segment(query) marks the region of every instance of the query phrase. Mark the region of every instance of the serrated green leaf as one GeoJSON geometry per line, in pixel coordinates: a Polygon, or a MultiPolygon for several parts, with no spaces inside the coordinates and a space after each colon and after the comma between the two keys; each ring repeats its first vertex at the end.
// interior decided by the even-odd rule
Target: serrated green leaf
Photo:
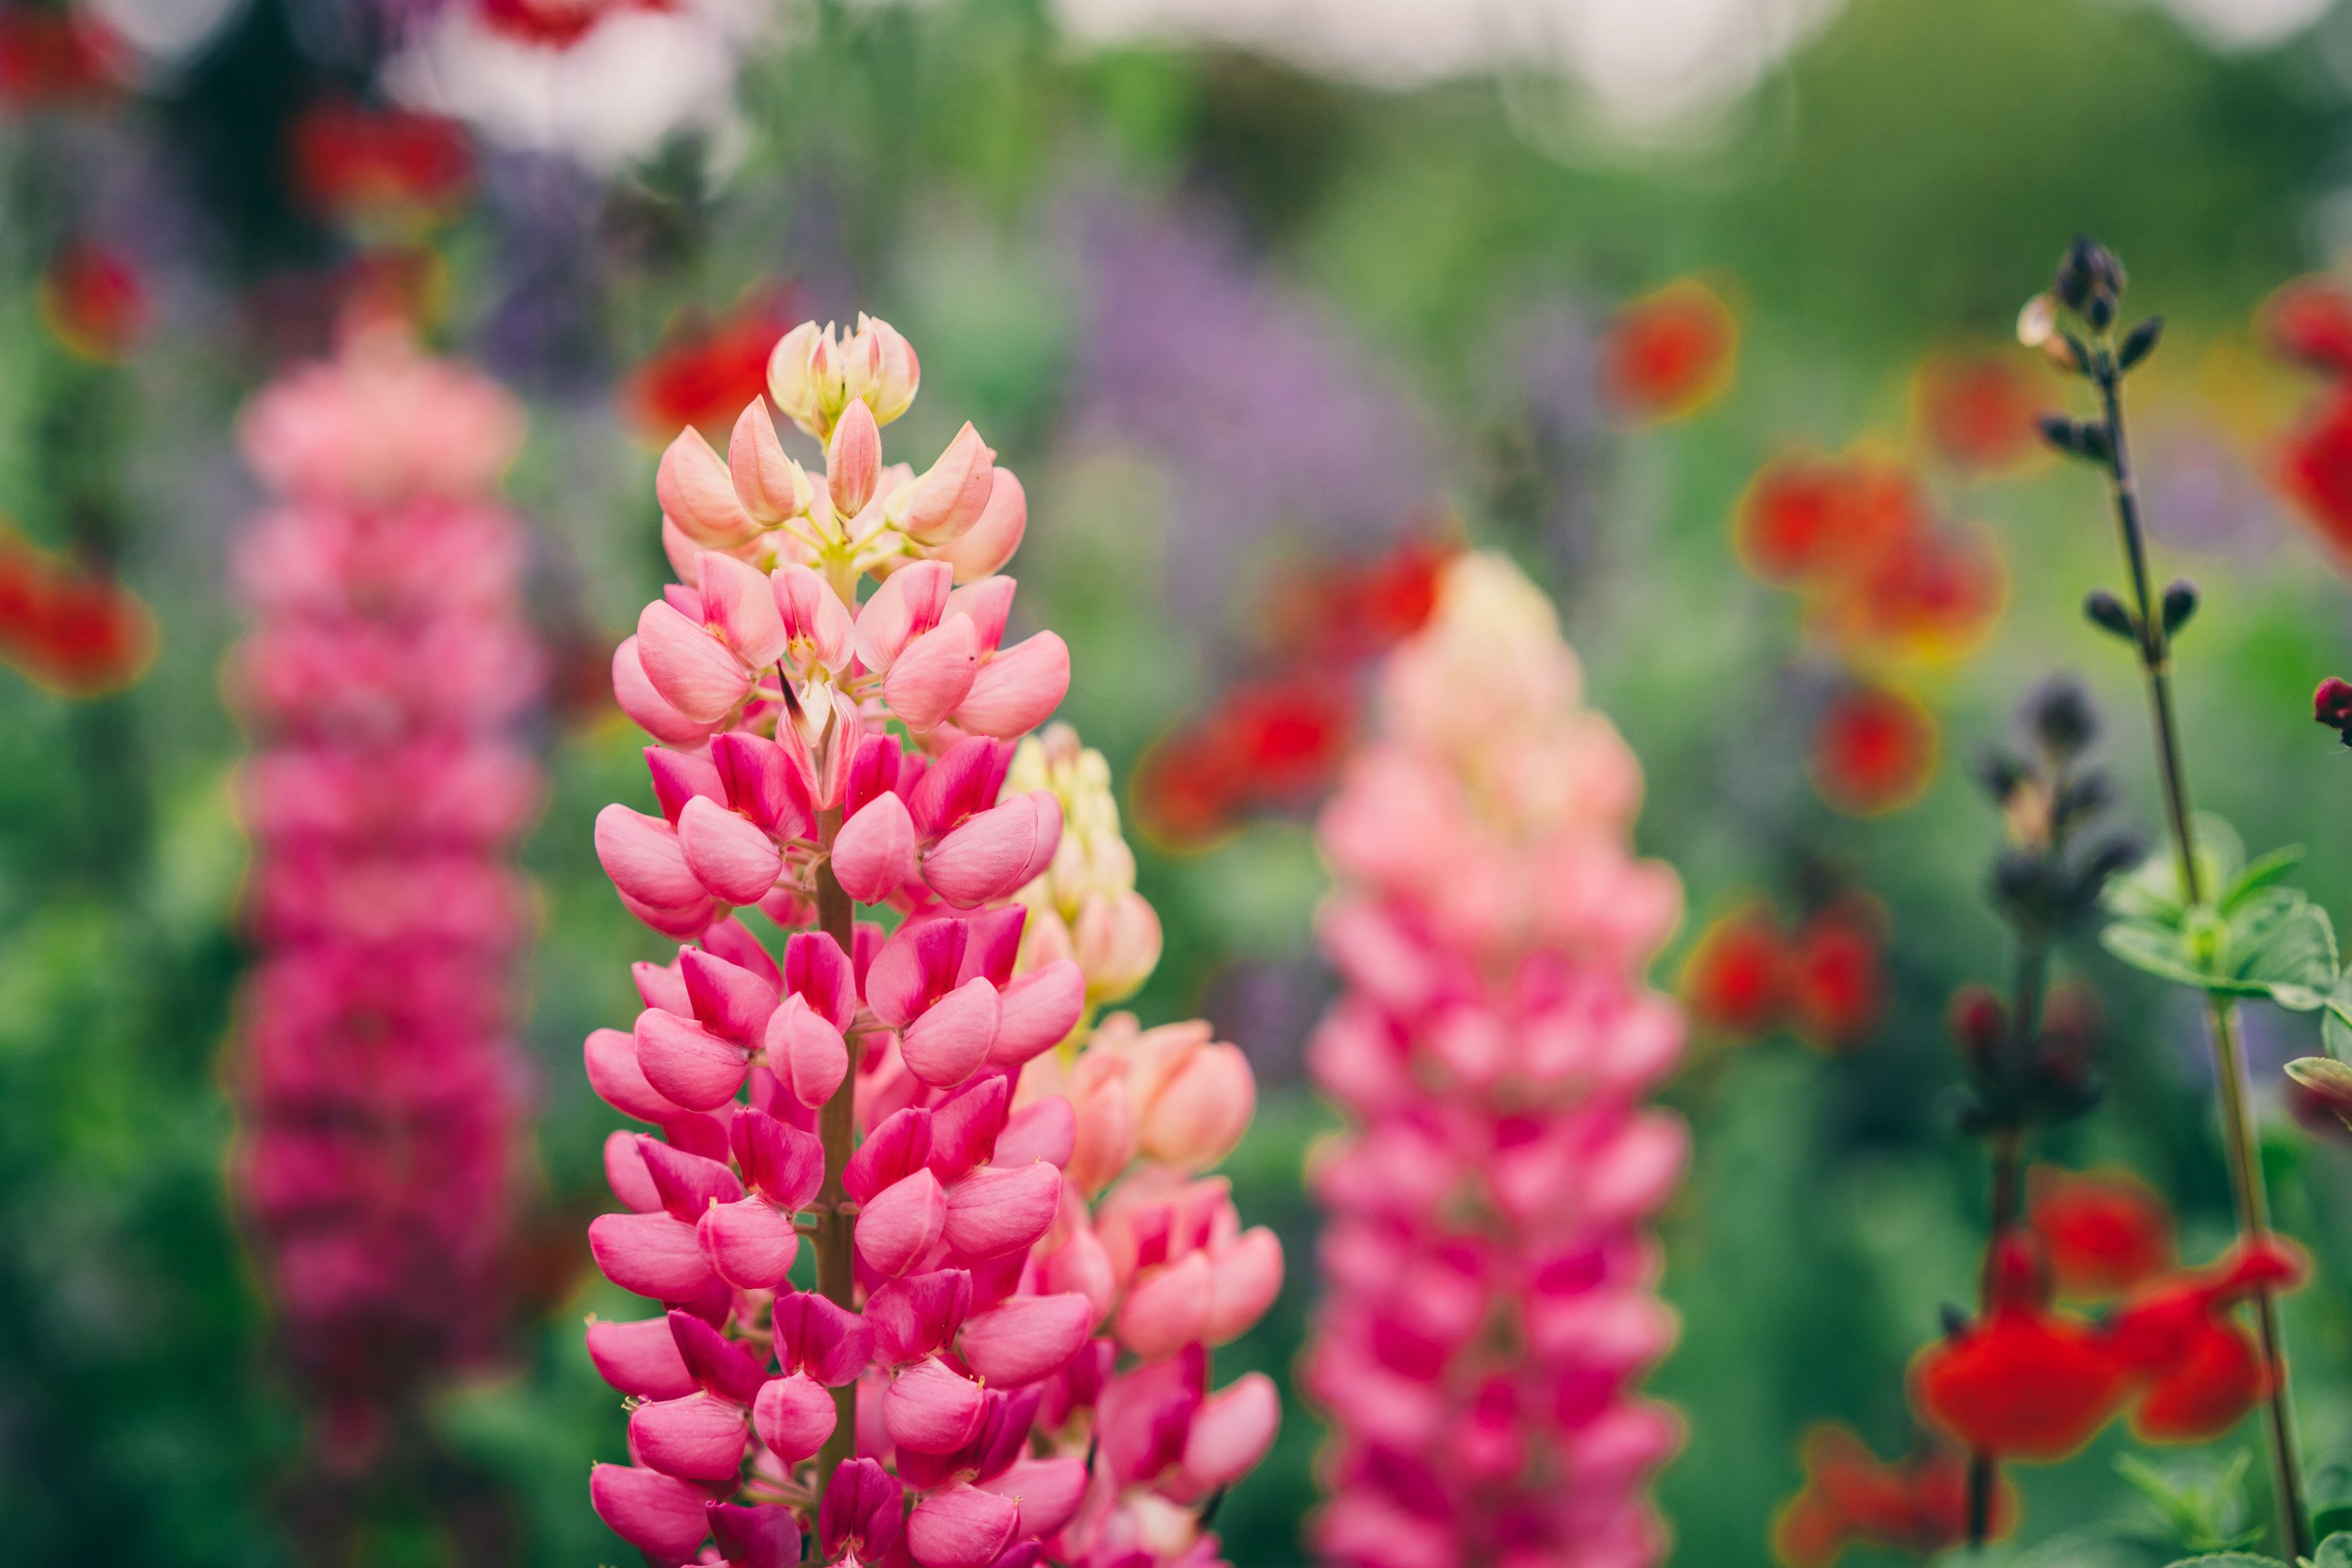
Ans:
{"type": "Polygon", "coordinates": [[[2225,915],[2233,913],[2253,894],[2280,881],[2305,858],[2304,846],[2289,845],[2273,850],[2246,865],[2231,880],[2218,900],[2220,908],[2225,915]]]}
{"type": "Polygon", "coordinates": [[[2203,988],[2210,979],[2191,963],[2179,931],[2149,922],[2118,921],[2110,923],[2101,933],[2101,942],[2116,958],[2136,968],[2170,982],[2203,988]]]}
{"type": "Polygon", "coordinates": [[[2326,912],[2297,889],[2272,887],[2255,891],[2231,919],[2223,964],[2239,994],[2265,994],[2279,1005],[2302,1012],[2320,1007],[2337,981],[2337,952],[2332,924],[2326,912]]]}
{"type": "Polygon", "coordinates": [[[2352,1533],[2339,1530],[2324,1535],[2312,1558],[2314,1568],[2352,1568],[2352,1533]]]}
{"type": "MultiPolygon", "coordinates": [[[[2103,900],[2109,911],[2120,919],[2169,925],[2179,924],[2189,906],[2178,873],[2176,855],[2160,850],[2152,852],[2131,872],[2110,880],[2103,900]]],[[[2244,861],[2242,843],[2233,828],[2221,817],[2200,814],[2196,819],[2200,885],[2209,895],[2234,885],[2244,861]]]]}
{"type": "MultiPolygon", "coordinates": [[[[2339,976],[2326,1002],[2326,1008],[2322,1020],[2323,1045],[2330,1055],[2341,1059],[2352,1059],[2352,966],[2347,966],[2339,976]]],[[[2347,1506],[2352,1508],[2352,1499],[2347,1499],[2347,1506]]]]}

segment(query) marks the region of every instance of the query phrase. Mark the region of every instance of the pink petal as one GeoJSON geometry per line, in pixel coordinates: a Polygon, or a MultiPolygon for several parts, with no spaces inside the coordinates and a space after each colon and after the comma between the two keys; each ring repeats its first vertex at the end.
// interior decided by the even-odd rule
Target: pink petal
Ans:
{"type": "Polygon", "coordinates": [[[686,803],[699,795],[724,805],[726,793],[718,769],[707,754],[649,745],[643,750],[654,790],[666,819],[675,826],[686,803]]]}
{"type": "Polygon", "coordinates": [[[957,922],[950,920],[926,920],[904,923],[883,943],[863,977],[866,1001],[884,1024],[903,1028],[951,983],[961,932],[957,922]]]}
{"type": "Polygon", "coordinates": [[[795,1292],[776,1297],[774,1321],[780,1364],[805,1371],[813,1379],[828,1387],[843,1387],[856,1381],[872,1361],[874,1330],[858,1314],[812,1292],[795,1292]]]}
{"type": "Polygon", "coordinates": [[[1001,1164],[1017,1167],[1041,1159],[1061,1169],[1068,1163],[1075,1147],[1076,1118],[1068,1100],[1059,1094],[1044,1097],[1011,1117],[997,1136],[992,1158],[1001,1164]]]}
{"type": "Polygon", "coordinates": [[[1138,1122],[1139,1150],[1147,1159],[1196,1169],[1214,1164],[1230,1152],[1246,1131],[1255,1106],[1254,1074],[1239,1047],[1219,1041],[1192,1051],[1150,1097],[1138,1122]]]}
{"type": "Polygon", "coordinates": [[[1033,1383],[1061,1370],[1087,1341],[1095,1317],[1092,1305],[1083,1294],[1062,1294],[1015,1297],[967,1321],[958,1345],[964,1361],[992,1387],[1009,1388],[1033,1383]]]}
{"type": "Polygon", "coordinates": [[[948,544],[975,527],[986,510],[992,495],[993,455],[968,421],[930,468],[891,500],[889,510],[901,530],[919,543],[933,546],[948,544]]]}
{"type": "Polygon", "coordinates": [[[594,1092],[617,1110],[645,1121],[666,1122],[679,1115],[683,1109],[654,1089],[639,1066],[635,1041],[630,1034],[612,1029],[597,1029],[585,1038],[583,1049],[587,1077],[594,1092]]]}
{"type": "Polygon", "coordinates": [[[1280,1420],[1280,1400],[1273,1382],[1262,1373],[1247,1373],[1204,1401],[1193,1418],[1181,1461],[1190,1489],[1201,1496],[1233,1484],[1255,1468],[1271,1447],[1280,1420]]]}
{"type": "Polygon", "coordinates": [[[764,399],[757,396],[740,413],[730,434],[728,459],[729,474],[738,499],[747,514],[759,522],[772,526],[805,509],[810,487],[781,447],[764,399]]]}
{"type": "Polygon", "coordinates": [[[847,1074],[848,1059],[845,1037],[829,1020],[815,1014],[801,995],[793,994],[773,1014],[765,1035],[765,1049],[769,1065],[802,1105],[815,1110],[829,1101],[847,1074]]]}
{"type": "Polygon", "coordinates": [[[885,1365],[899,1365],[930,1355],[945,1346],[964,1321],[972,1300],[972,1279],[967,1270],[948,1268],[891,1280],[877,1288],[868,1298],[865,1316],[875,1331],[875,1356],[885,1365]]]}
{"type": "Polygon", "coordinates": [[[798,1373],[771,1380],[761,1388],[752,1406],[752,1421],[762,1443],[786,1464],[793,1464],[815,1455],[836,1427],[837,1409],[830,1391],[806,1375],[798,1373]]]}
{"type": "Polygon", "coordinates": [[[898,1373],[882,1398],[882,1421],[895,1445],[924,1453],[943,1454],[956,1450],[977,1435],[985,1411],[985,1397],[979,1384],[953,1372],[935,1357],[926,1357],[898,1373]]]}
{"type": "Polygon", "coordinates": [[[931,731],[966,701],[981,670],[978,633],[970,618],[955,615],[913,640],[900,653],[883,680],[883,698],[892,711],[917,735],[931,731]]]}
{"type": "Polygon", "coordinates": [[[710,1034],[698,1024],[650,1007],[639,1015],[634,1031],[639,1063],[653,1089],[677,1105],[692,1110],[712,1110],[732,1100],[748,1074],[751,1060],[742,1047],[710,1034]]]}
{"type": "Polygon", "coordinates": [[[1051,1538],[1076,1516],[1089,1479],[1084,1461],[1075,1457],[1020,1459],[997,1476],[975,1482],[980,1489],[1015,1500],[1019,1506],[1016,1537],[1051,1538]]]}
{"type": "Polygon", "coordinates": [[[755,670],[764,669],[782,658],[787,637],[768,576],[754,566],[728,555],[710,552],[698,558],[699,587],[708,625],[715,628],[743,664],[755,670]]]}
{"type": "Polygon", "coordinates": [[[780,568],[772,577],[772,592],[789,641],[805,647],[817,664],[831,671],[846,667],[853,647],[855,622],[847,607],[823,577],[804,565],[791,563],[780,568]]]}
{"type": "Polygon", "coordinates": [[[695,1391],[696,1384],[678,1352],[667,1318],[622,1322],[591,1321],[586,1329],[587,1350],[599,1373],[613,1387],[627,1395],[657,1400],[677,1399],[695,1391]]]}
{"type": "Polygon", "coordinates": [[[975,978],[940,999],[904,1029],[899,1047],[908,1069],[920,1081],[936,1088],[950,1088],[965,1080],[986,1060],[998,1026],[998,998],[995,987],[984,978],[975,978]]]}
{"type": "Polygon", "coordinates": [[[1118,1289],[1115,1270],[1101,1240],[1090,1231],[1078,1231],[1046,1258],[1040,1277],[1042,1288],[1049,1291],[1081,1295],[1089,1302],[1093,1322],[1098,1324],[1108,1313],[1118,1289]]]}
{"type": "Polygon", "coordinates": [[[900,568],[887,578],[858,611],[855,632],[855,644],[858,657],[869,671],[887,672],[901,650],[915,637],[940,625],[952,584],[952,572],[941,562],[919,562],[900,568]]]}
{"type": "Polygon", "coordinates": [[[635,1213],[647,1213],[662,1208],[661,1198],[637,1149],[636,1134],[617,1130],[609,1134],[604,1150],[604,1163],[608,1183],[615,1195],[635,1213]]]}
{"type": "Polygon", "coordinates": [[[738,1289],[772,1289],[785,1283],[797,1253],[798,1237],[790,1217],[757,1196],[709,1206],[698,1223],[698,1237],[718,1275],[738,1289]]]}
{"type": "Polygon", "coordinates": [[[1029,1247],[1046,1232],[1058,1207],[1062,1186],[1061,1172],[1040,1161],[1025,1167],[986,1167],[962,1179],[945,1197],[944,1233],[950,1246],[961,1256],[980,1260],[1029,1247]]]}
{"type": "Polygon", "coordinates": [[[677,1563],[695,1554],[709,1533],[705,1511],[708,1493],[697,1486],[651,1469],[597,1463],[591,1471],[591,1505],[607,1526],[631,1544],[656,1558],[677,1563]]]}
{"type": "Polygon", "coordinates": [[[953,718],[959,727],[974,733],[1003,738],[1018,737],[1044,721],[1059,704],[1070,682],[1067,645],[1054,632],[1043,631],[995,655],[983,665],[953,718]]]}
{"type": "Polygon", "coordinates": [[[822,931],[807,931],[795,934],[788,941],[783,972],[784,984],[792,992],[803,997],[818,1015],[830,1020],[837,1029],[846,1030],[853,1022],[858,1003],[856,978],[850,959],[830,935],[822,931]]]}
{"type": "Polygon", "coordinates": [[[714,550],[731,549],[751,542],[760,531],[736,495],[728,466],[698,431],[690,427],[681,431],[665,451],[656,470],[656,492],[664,515],[692,541],[714,550]]]}
{"type": "Polygon", "coordinates": [[[636,1294],[667,1301],[691,1301],[715,1279],[692,1226],[664,1214],[627,1215],[605,1214],[591,1221],[589,1236],[592,1254],[600,1269],[614,1284],[636,1294]]]}
{"type": "Polygon", "coordinates": [[[706,889],[722,902],[737,905],[754,905],[773,888],[782,870],[782,856],[774,840],[751,822],[709,799],[698,796],[688,803],[679,818],[679,841],[686,861],[706,889]]]}
{"type": "Polygon", "coordinates": [[[1007,1067],[1017,1067],[1063,1041],[1076,1026],[1085,1008],[1086,974],[1074,962],[1062,958],[1015,979],[1001,992],[999,1028],[989,1055],[992,1064],[1007,1067]]]}
{"type": "Polygon", "coordinates": [[[740,1183],[722,1159],[698,1154],[646,1135],[637,1136],[638,1152],[666,1213],[688,1225],[697,1223],[713,1203],[732,1203],[744,1195],[740,1183]]]}
{"type": "Polygon", "coordinates": [[[1012,1500],[961,1484],[931,1493],[918,1503],[905,1524],[908,1550],[921,1568],[988,1568],[1011,1542],[1020,1517],[1020,1506],[1012,1500]]]}
{"type": "Polygon", "coordinates": [[[938,557],[950,564],[957,583],[970,583],[1001,570],[1020,546],[1027,521],[1025,493],[1012,471],[1000,467],[993,469],[990,497],[978,520],[962,535],[938,552],[938,557]]]}
{"type": "Polygon", "coordinates": [[[851,1155],[844,1168],[844,1186],[851,1197],[864,1203],[928,1163],[932,1140],[932,1113],[926,1108],[910,1106],[890,1113],[870,1132],[851,1155]]]}
{"type": "Polygon", "coordinates": [[[1284,1278],[1284,1260],[1279,1239],[1270,1229],[1258,1226],[1242,1233],[1214,1262],[1211,1304],[1202,1337],[1215,1345],[1229,1342],[1255,1323],[1278,1297],[1284,1278]]]}
{"type": "Polygon", "coordinates": [[[753,677],[736,655],[700,625],[663,601],[654,601],[640,613],[635,641],[638,658],[647,679],[662,699],[688,719],[710,725],[724,720],[751,691],[753,677]]]}
{"type": "Polygon", "coordinates": [[[881,468],[881,449],[877,426],[872,413],[860,400],[845,408],[826,447],[828,489],[835,510],[845,519],[859,513],[873,497],[881,468]]]}
{"type": "Polygon", "coordinates": [[[1060,804],[1047,792],[1041,790],[1013,798],[973,816],[945,837],[923,861],[923,879],[943,900],[959,909],[971,909],[1008,895],[1034,879],[1058,843],[1062,828],[1060,804]]]}
{"type": "Polygon", "coordinates": [[[950,1182],[991,1158],[998,1134],[1004,1125],[1011,1092],[1009,1079],[1003,1074],[990,1074],[966,1086],[931,1110],[931,1148],[926,1163],[943,1182],[950,1182]]]}
{"type": "Polygon", "coordinates": [[[1117,1316],[1117,1333],[1127,1347],[1147,1361],[1156,1361],[1204,1338],[1214,1281],[1207,1255],[1195,1251],[1173,1263],[1149,1268],[1138,1276],[1117,1316]]]}
{"type": "Polygon", "coordinates": [[[741,1408],[698,1391],[677,1399],[641,1405],[632,1415],[627,1426],[632,1452],[641,1464],[667,1475],[695,1480],[723,1480],[735,1477],[748,1442],[748,1430],[741,1408]]]}
{"type": "Polygon", "coordinates": [[[728,1134],[745,1182],[779,1207],[791,1212],[809,1205],[818,1192],[825,1168],[822,1145],[817,1138],[756,1109],[746,1108],[732,1117],[728,1134]]]}
{"type": "Polygon", "coordinates": [[[604,868],[624,896],[656,909],[682,910],[708,901],[709,894],[687,862],[676,831],[662,818],[642,815],[616,803],[605,805],[597,816],[594,831],[595,848],[604,868]]]}
{"type": "Polygon", "coordinates": [[[630,720],[658,740],[674,746],[698,745],[709,736],[713,724],[688,719],[662,696],[646,675],[639,655],[637,638],[632,635],[616,647],[613,660],[613,683],[616,704],[630,720]]]}
{"type": "Polygon", "coordinates": [[[709,950],[689,948],[681,951],[679,965],[690,1011],[708,1030],[748,1047],[761,1039],[778,1002],[778,988],[762,976],[709,950]]]}
{"type": "Polygon", "coordinates": [[[853,900],[862,903],[878,903],[887,899],[915,872],[916,845],[913,825],[903,800],[894,793],[883,793],[848,818],[836,835],[832,850],[832,871],[853,900]]]}
{"type": "Polygon", "coordinates": [[[746,1342],[732,1340],[692,1312],[674,1309],[666,1316],[677,1351],[695,1382],[707,1393],[738,1406],[748,1407],[768,1377],[763,1360],[746,1348],[746,1342]]]}
{"type": "Polygon", "coordinates": [[[853,1231],[857,1254],[879,1275],[891,1278],[912,1270],[937,1242],[947,1221],[948,1201],[938,1181],[928,1169],[920,1169],[889,1186],[863,1206],[853,1231]]]}

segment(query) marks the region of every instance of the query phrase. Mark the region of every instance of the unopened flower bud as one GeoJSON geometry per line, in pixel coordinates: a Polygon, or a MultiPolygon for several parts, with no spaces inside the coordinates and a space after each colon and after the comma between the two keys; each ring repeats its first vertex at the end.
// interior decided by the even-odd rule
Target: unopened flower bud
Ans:
{"type": "Polygon", "coordinates": [[[1990,988],[1980,984],[1963,985],[1953,995],[1948,1012],[1948,1026],[1971,1071],[1985,1071],[1998,1053],[2008,1030],[2006,1012],[2001,1001],[1990,988]]]}
{"type": "Polygon", "coordinates": [[[2161,617],[2165,633],[2168,637],[2185,626],[2194,614],[2199,603],[2198,591],[2194,584],[2186,579],[2178,579],[2164,590],[2161,600],[2161,617]]]}
{"type": "Polygon", "coordinates": [[[2127,372],[2147,357],[2158,343],[2164,327],[2164,319],[2160,316],[2153,316],[2145,319],[2134,325],[2126,335],[2118,350],[2117,365],[2119,370],[2127,372]]]}
{"type": "Polygon", "coordinates": [[[2319,724],[2339,731],[2347,746],[2352,746],[2352,682],[2332,676],[2324,679],[2316,689],[2314,698],[2314,717],[2319,724]]]}
{"type": "Polygon", "coordinates": [[[2137,639],[2139,630],[2136,619],[2116,595],[2105,590],[2094,590],[2084,600],[2084,614],[2095,625],[2119,637],[2128,641],[2137,639]]]}
{"type": "Polygon", "coordinates": [[[833,505],[839,515],[847,519],[862,510],[874,495],[881,467],[881,449],[877,420],[862,403],[855,403],[844,411],[827,446],[827,480],[833,505]]]}
{"type": "Polygon", "coordinates": [[[2045,682],[2027,700],[2026,724],[2041,745],[2058,758],[2070,758],[2081,752],[2097,735],[2097,716],[2087,693],[2078,681],[2062,675],[2045,682]]]}

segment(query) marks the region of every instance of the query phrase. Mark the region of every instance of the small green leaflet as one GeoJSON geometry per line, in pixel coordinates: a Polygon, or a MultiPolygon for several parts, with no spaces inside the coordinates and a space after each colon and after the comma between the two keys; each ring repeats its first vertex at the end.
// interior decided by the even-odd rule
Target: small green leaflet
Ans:
{"type": "MultiPolygon", "coordinates": [[[[2153,857],[2112,887],[2105,902],[2114,919],[2102,934],[2103,942],[2117,958],[2145,972],[2218,995],[2266,997],[2294,1011],[2320,1008],[2338,988],[2336,943],[2328,915],[2298,889],[2279,884],[2303,856],[2299,847],[2282,847],[2246,865],[2237,837],[2220,818],[2200,817],[2200,875],[2219,895],[2194,906],[2183,900],[2176,865],[2170,858],[2153,857]]],[[[2344,993],[2344,1022],[2352,1026],[2352,992],[2344,993]]]]}

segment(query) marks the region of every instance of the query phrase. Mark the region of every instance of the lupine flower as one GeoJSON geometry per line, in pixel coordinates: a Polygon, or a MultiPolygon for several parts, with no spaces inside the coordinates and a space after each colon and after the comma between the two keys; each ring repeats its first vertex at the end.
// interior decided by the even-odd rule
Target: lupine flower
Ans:
{"type": "Polygon", "coordinates": [[[288,132],[295,193],[309,207],[338,222],[382,226],[407,226],[448,216],[471,195],[475,181],[472,145],[461,126],[441,117],[395,109],[375,109],[340,100],[325,100],[302,110],[288,132]]]}
{"type": "Polygon", "coordinates": [[[1643,1228],[1679,1179],[1687,1139],[1680,1121],[1641,1102],[1680,1056],[1683,1024],[1672,1005],[1643,989],[1638,973],[1675,921],[1680,892],[1670,870],[1633,859],[1625,843],[1641,793],[1639,768],[1612,727],[1580,704],[1580,672],[1540,593],[1501,557],[1472,554],[1447,566],[1433,619],[1387,659],[1376,731],[1323,816],[1320,837],[1340,883],[1321,923],[1347,990],[1310,1044],[1310,1069],[1351,1123],[1316,1160],[1309,1182],[1328,1214],[1320,1250],[1327,1290],[1301,1380],[1338,1428],[1324,1469],[1329,1500],[1310,1528],[1314,1547],[1327,1562],[1415,1567],[1549,1556],[1654,1563],[1664,1547],[1644,1481],[1680,1440],[1675,1417],[1633,1389],[1671,1337],[1671,1321],[1652,1295],[1655,1251],[1643,1228]]]}
{"type": "Polygon", "coordinates": [[[1708,923],[1685,962],[1678,990],[1693,1026],[1702,1038],[1743,1045],[1787,1029],[1818,1048],[1837,1052],[1859,1045],[1877,1026],[1884,1001],[1882,914],[1869,900],[1848,898],[1823,905],[1789,935],[1768,902],[1744,903],[1708,923]]]}
{"type": "Polygon", "coordinates": [[[71,561],[40,550],[7,526],[0,524],[0,658],[42,687],[72,697],[99,696],[134,684],[151,665],[158,640],[153,616],[142,601],[108,575],[86,570],[71,561]]]}
{"type": "Polygon", "coordinates": [[[2010,353],[1950,351],[1932,354],[1922,363],[1914,379],[1913,398],[1916,423],[1933,451],[1945,461],[1969,473],[1999,472],[2028,459],[2040,449],[2035,423],[2043,399],[2010,353]]]}
{"type": "Polygon", "coordinates": [[[1916,699],[1902,690],[1859,682],[1840,687],[1823,705],[1811,731],[1809,770],[1821,797],[1834,809],[1852,816],[1882,816],[1916,803],[1933,778],[1937,751],[1937,726],[1933,713],[1916,699]]]}
{"type": "Polygon", "coordinates": [[[1715,292],[1695,279],[1682,279],[1626,304],[1609,323],[1601,344],[1600,387],[1603,398],[1622,418],[1647,424],[1685,417],[1715,399],[1729,386],[1734,374],[1738,323],[1729,309],[1715,292]]]}
{"type": "Polygon", "coordinates": [[[107,363],[121,363],[132,355],[152,323],[152,303],[139,268],[130,257],[83,239],[66,243],[53,254],[39,280],[38,300],[43,321],[58,342],[81,358],[107,363]]]}
{"type": "MultiPolygon", "coordinates": [[[[1967,1530],[1967,1461],[1963,1456],[1947,1447],[1925,1447],[1898,1461],[1880,1461],[1853,1432],[1836,1426],[1819,1426],[1807,1432],[1801,1449],[1805,1484],[1780,1510],[1772,1531],[1775,1558],[1788,1568],[1831,1568],[1849,1545],[1868,1545],[1928,1558],[1965,1540],[1967,1530]]],[[[2016,1514],[2013,1496],[2005,1487],[1994,1499],[1991,1537],[2006,1534],[2016,1514]]]]}
{"type": "Polygon", "coordinates": [[[521,613],[522,530],[489,493],[520,432],[520,413],[504,394],[461,365],[421,359],[399,329],[378,323],[353,329],[338,360],[291,369],[255,398],[242,424],[247,459],[283,497],[238,542],[236,578],[255,625],[229,664],[228,685],[257,748],[239,780],[243,812],[257,846],[247,916],[262,956],[243,991],[235,1081],[243,1120],[234,1166],[292,1363],[335,1426],[411,1399],[436,1376],[487,1350],[496,1329],[520,1068],[509,1035],[515,957],[530,931],[530,902],[509,853],[540,802],[540,769],[513,731],[539,693],[540,656],[521,613]]]}
{"type": "Polygon", "coordinates": [[[625,907],[679,946],[673,962],[635,966],[643,1012],[584,1044],[590,1083],[616,1110],[659,1132],[614,1131],[606,1173],[625,1210],[593,1221],[590,1249],[612,1282],[664,1305],[664,1315],[588,1328],[591,1359],[631,1399],[631,1465],[596,1467],[590,1498],[609,1526],[656,1561],[768,1564],[817,1560],[964,1568],[1050,1561],[1085,1568],[1214,1563],[1203,1510],[1265,1452],[1279,1412],[1272,1384],[1255,1373],[1212,1392],[1207,1352],[1249,1329],[1280,1289],[1282,1252],[1271,1231],[1244,1228],[1214,1165],[1241,1136],[1255,1092],[1245,1060],[1199,1024],[1144,1030],[1124,1015],[1089,1029],[1094,1006],[1140,984],[1158,954],[1158,920],[1138,896],[1102,761],[1063,727],[1024,740],[1058,705],[1069,678],[1066,648],[1051,631],[1005,645],[1014,580],[1000,574],[1025,525],[1024,492],[969,425],[923,474],[883,461],[880,433],[919,392],[918,357],[888,324],[861,317],[854,331],[795,327],[767,360],[772,404],[825,447],[822,474],[785,457],[763,397],[740,411],[723,455],[689,426],[667,448],[656,481],[677,574],[614,658],[616,699],[661,743],[646,748],[656,814],[607,805],[595,845],[625,907]],[[733,914],[750,906],[787,931],[778,952],[733,914]],[[855,920],[856,905],[890,905],[897,930],[855,920]]]}

